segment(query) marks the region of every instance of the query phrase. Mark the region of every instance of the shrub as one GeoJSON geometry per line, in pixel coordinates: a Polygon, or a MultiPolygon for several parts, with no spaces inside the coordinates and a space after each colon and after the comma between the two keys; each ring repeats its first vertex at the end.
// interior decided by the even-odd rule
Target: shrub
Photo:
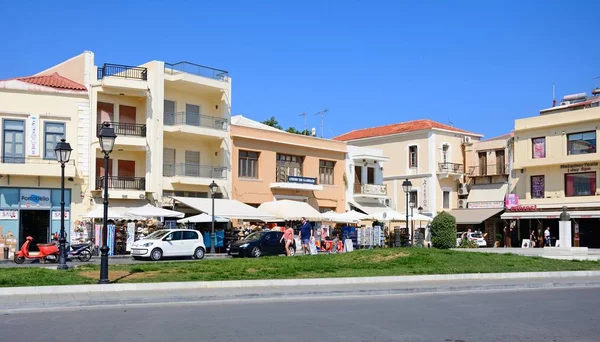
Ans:
{"type": "Polygon", "coordinates": [[[495,241],[502,241],[503,239],[503,235],[501,234],[496,234],[495,237],[495,241]]]}
{"type": "Polygon", "coordinates": [[[458,248],[478,248],[478,244],[474,241],[467,239],[462,239],[460,245],[459,244],[458,248]]]}
{"type": "Polygon", "coordinates": [[[454,217],[450,214],[446,212],[442,212],[436,216],[431,223],[431,241],[434,248],[444,249],[455,248],[456,246],[456,221],[454,217]]]}

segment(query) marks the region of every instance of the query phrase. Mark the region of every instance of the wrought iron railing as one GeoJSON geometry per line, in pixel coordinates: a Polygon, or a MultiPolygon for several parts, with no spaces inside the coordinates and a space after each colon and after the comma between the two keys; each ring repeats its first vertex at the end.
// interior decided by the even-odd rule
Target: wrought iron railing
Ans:
{"type": "Polygon", "coordinates": [[[176,113],[164,113],[164,125],[170,126],[181,125],[187,125],[191,126],[204,127],[228,131],[228,119],[220,117],[215,117],[203,115],[197,113],[189,112],[178,112],[176,113]]]}
{"type": "MultiPolygon", "coordinates": [[[[116,136],[129,136],[146,137],[147,128],[145,124],[120,123],[118,122],[108,122],[110,126],[114,129],[116,136]]],[[[104,124],[105,123],[97,124],[97,137],[104,124]]]]}
{"type": "Polygon", "coordinates": [[[475,177],[482,176],[497,176],[508,175],[508,164],[489,164],[491,165],[486,165],[482,167],[480,166],[475,166],[469,167],[469,176],[475,177]]]}
{"type": "MultiPolygon", "coordinates": [[[[146,181],[144,177],[135,177],[113,176],[108,176],[108,188],[111,189],[137,190],[145,190],[146,186],[146,181]]],[[[104,176],[96,178],[96,189],[104,189],[105,178],[104,176]]]]}
{"type": "Polygon", "coordinates": [[[464,166],[463,164],[455,163],[450,163],[446,162],[448,163],[439,163],[439,172],[444,173],[464,173],[464,166]]]}
{"type": "Polygon", "coordinates": [[[165,74],[187,73],[210,78],[219,80],[224,81],[228,81],[228,71],[218,69],[197,64],[183,61],[184,62],[172,63],[165,63],[165,74]]]}
{"type": "Polygon", "coordinates": [[[163,176],[168,177],[180,176],[202,178],[227,179],[227,168],[220,166],[209,166],[196,164],[186,163],[180,163],[176,164],[163,164],[163,176]]]}
{"type": "Polygon", "coordinates": [[[103,66],[98,68],[97,74],[97,78],[101,79],[105,77],[117,77],[129,79],[133,79],[147,81],[147,68],[143,67],[131,66],[105,63],[103,66]]]}

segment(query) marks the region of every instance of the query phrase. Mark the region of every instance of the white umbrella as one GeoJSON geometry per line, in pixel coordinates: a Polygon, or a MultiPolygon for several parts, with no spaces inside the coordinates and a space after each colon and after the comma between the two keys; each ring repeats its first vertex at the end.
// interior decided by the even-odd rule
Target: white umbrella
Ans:
{"type": "MultiPolygon", "coordinates": [[[[108,210],[108,218],[111,219],[117,219],[130,218],[123,212],[122,208],[113,207],[109,207],[108,210]]],[[[104,210],[103,205],[97,205],[96,207],[91,210],[91,211],[84,215],[82,216],[85,218],[89,218],[93,219],[97,218],[102,219],[104,216],[104,210]]]]}
{"type": "MultiPolygon", "coordinates": [[[[212,215],[209,215],[205,213],[201,214],[181,219],[180,219],[176,222],[180,223],[207,223],[212,222],[212,215]]],[[[230,221],[229,220],[229,219],[221,217],[215,216],[215,222],[225,223],[230,221]]]]}
{"type": "Polygon", "coordinates": [[[159,207],[155,207],[149,204],[147,205],[129,210],[128,214],[136,216],[145,217],[171,217],[182,218],[186,215],[180,212],[164,209],[159,207]]]}
{"type": "Polygon", "coordinates": [[[412,214],[414,215],[409,216],[409,219],[416,221],[420,221],[431,222],[433,219],[433,217],[428,216],[417,213],[412,214]]]}
{"type": "Polygon", "coordinates": [[[389,210],[387,211],[379,212],[372,215],[373,218],[378,221],[406,221],[406,214],[401,213],[393,210],[389,210]]]}
{"type": "Polygon", "coordinates": [[[365,220],[369,220],[371,218],[367,215],[363,214],[353,210],[346,212],[342,213],[338,213],[331,211],[322,214],[323,219],[331,222],[344,223],[354,223],[365,220]]]}

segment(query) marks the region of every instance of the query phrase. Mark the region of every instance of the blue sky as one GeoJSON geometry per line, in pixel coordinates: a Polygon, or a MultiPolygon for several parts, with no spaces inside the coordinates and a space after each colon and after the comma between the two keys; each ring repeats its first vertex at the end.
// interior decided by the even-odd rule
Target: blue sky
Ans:
{"type": "Polygon", "coordinates": [[[170,62],[185,60],[230,71],[233,81],[233,112],[259,121],[275,115],[283,125],[303,128],[302,112],[308,112],[308,127],[320,127],[320,119],[313,114],[325,108],[330,109],[325,118],[325,137],[338,135],[354,129],[422,118],[428,118],[492,137],[511,131],[515,118],[533,116],[552,104],[552,83],[556,83],[557,98],[569,93],[588,92],[600,82],[600,48],[599,23],[600,1],[352,1],[133,1],[72,2],[11,1],[4,4],[0,16],[0,78],[30,75],[86,50],[94,51],[97,63],[139,64],[154,59],[170,62]]]}

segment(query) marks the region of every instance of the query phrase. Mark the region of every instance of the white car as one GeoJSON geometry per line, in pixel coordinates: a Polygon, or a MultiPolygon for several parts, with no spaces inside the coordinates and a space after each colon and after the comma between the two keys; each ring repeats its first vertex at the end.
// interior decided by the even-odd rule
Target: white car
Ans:
{"type": "Polygon", "coordinates": [[[458,232],[457,235],[457,246],[460,246],[461,241],[462,237],[463,236],[461,235],[466,233],[467,240],[468,239],[474,242],[479,246],[477,247],[487,247],[487,243],[485,239],[483,237],[481,232],[477,231],[473,232],[458,232]]]}
{"type": "Polygon", "coordinates": [[[187,229],[163,229],[155,232],[140,240],[134,242],[131,248],[131,253],[134,259],[149,258],[154,261],[160,260],[164,257],[192,257],[196,259],[203,259],[205,255],[206,250],[202,235],[198,231],[187,229]]]}

